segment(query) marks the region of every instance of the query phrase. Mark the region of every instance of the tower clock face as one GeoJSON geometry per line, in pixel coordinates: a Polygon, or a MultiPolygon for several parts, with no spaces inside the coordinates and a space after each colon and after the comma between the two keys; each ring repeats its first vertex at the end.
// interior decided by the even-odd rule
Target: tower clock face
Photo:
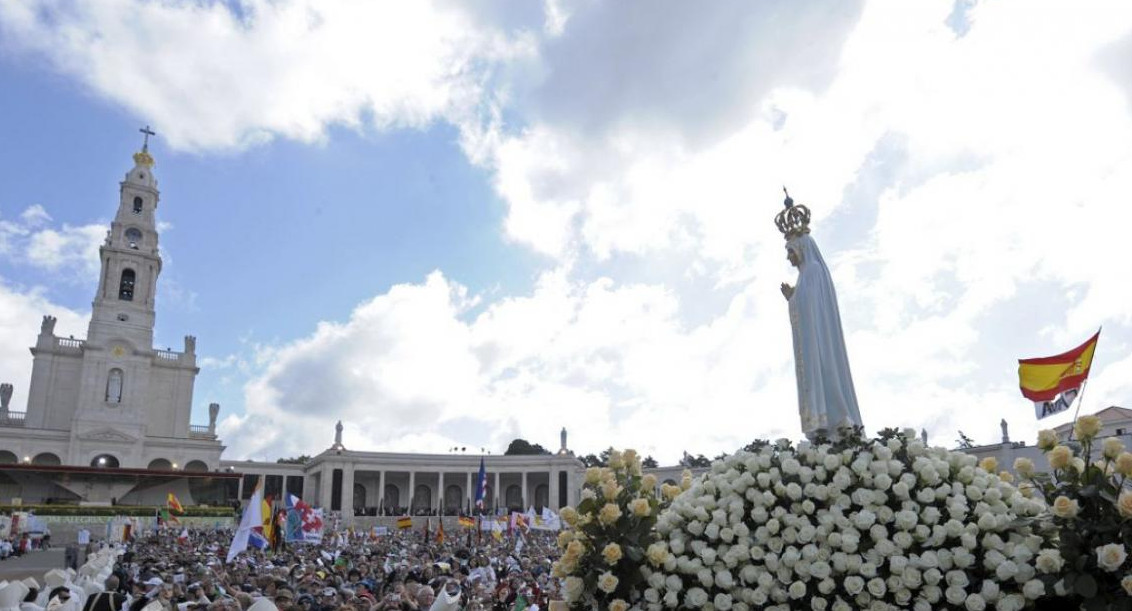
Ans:
{"type": "Polygon", "coordinates": [[[125,353],[125,349],[120,345],[116,345],[118,346],[114,346],[111,352],[115,358],[121,358],[125,353]]]}

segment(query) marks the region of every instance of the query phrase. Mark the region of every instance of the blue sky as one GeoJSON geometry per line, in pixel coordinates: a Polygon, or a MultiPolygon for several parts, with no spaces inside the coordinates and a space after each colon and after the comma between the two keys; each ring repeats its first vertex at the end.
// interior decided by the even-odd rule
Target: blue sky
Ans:
{"type": "Polygon", "coordinates": [[[980,442],[995,442],[1002,417],[1022,440],[1039,428],[1016,388],[1014,358],[1064,351],[1105,325],[1085,409],[1129,402],[1132,385],[1132,291],[1123,280],[1126,202],[1132,181],[1132,14],[1122,2],[1084,2],[1070,13],[1054,2],[734,2],[649,5],[584,1],[356,4],[335,2],[74,2],[0,0],[0,376],[16,385],[16,407],[25,401],[31,346],[41,314],[56,312],[63,332],[82,336],[96,277],[96,253],[143,125],[154,126],[165,266],[160,282],[157,343],[177,348],[184,333],[196,334],[202,361],[193,408],[199,423],[218,400],[229,458],[267,458],[322,450],[341,417],[348,448],[441,451],[453,445],[501,449],[516,435],[551,446],[565,425],[577,451],[629,445],[670,462],[685,450],[713,455],[760,437],[798,436],[788,322],[777,284],[793,277],[772,222],[783,183],[815,212],[815,234],[837,282],[853,370],[867,426],[925,427],[937,443],[952,444],[959,427],[980,442]]]}

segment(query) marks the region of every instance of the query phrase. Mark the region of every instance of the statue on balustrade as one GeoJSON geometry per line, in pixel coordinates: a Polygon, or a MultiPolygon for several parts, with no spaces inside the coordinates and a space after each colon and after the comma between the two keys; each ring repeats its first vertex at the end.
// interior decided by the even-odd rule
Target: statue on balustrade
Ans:
{"type": "Polygon", "coordinates": [[[810,210],[802,204],[796,206],[787,192],[784,210],[775,217],[775,223],[786,239],[787,260],[799,270],[796,285],[781,284],[781,291],[787,300],[791,325],[800,417],[803,431],[808,438],[826,437],[831,438],[838,436],[840,429],[863,426],[850,370],[835,289],[827,266],[814,239],[809,235],[810,210]]]}

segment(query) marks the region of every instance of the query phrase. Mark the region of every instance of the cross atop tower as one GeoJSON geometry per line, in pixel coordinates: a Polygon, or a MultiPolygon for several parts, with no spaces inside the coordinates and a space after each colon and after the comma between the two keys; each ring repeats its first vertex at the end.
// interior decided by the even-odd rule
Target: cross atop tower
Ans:
{"type": "Polygon", "coordinates": [[[138,131],[144,134],[143,148],[142,151],[147,153],[148,149],[148,140],[149,136],[155,135],[155,132],[151,130],[149,125],[148,125],[138,131]]]}

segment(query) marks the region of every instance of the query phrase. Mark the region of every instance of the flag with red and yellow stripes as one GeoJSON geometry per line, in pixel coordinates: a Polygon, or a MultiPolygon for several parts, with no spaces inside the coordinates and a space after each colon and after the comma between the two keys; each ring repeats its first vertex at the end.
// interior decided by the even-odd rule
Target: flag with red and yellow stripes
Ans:
{"type": "Polygon", "coordinates": [[[1055,356],[1024,359],[1019,360],[1019,372],[1020,388],[1023,395],[1035,403],[1035,412],[1038,419],[1059,413],[1067,409],[1079,393],[1082,385],[1087,379],[1098,340],[1100,330],[1082,345],[1055,356]]]}

